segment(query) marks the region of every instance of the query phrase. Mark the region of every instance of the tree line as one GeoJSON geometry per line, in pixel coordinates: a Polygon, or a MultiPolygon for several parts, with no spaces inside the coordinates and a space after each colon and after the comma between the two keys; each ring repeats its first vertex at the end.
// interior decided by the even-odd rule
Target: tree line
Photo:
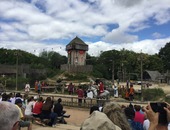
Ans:
{"type": "MultiPolygon", "coordinates": [[[[101,52],[102,53],[98,56],[92,56],[88,54],[87,53],[86,64],[91,65],[93,65],[93,72],[90,74],[96,77],[101,78],[112,79],[112,76],[114,72],[115,79],[119,78],[119,73],[126,73],[126,75],[131,74],[140,74],[141,68],[141,62],[142,60],[142,64],[143,70],[160,71],[158,72],[164,73],[168,71],[166,70],[170,70],[170,42],[160,49],[158,54],[151,55],[143,53],[138,53],[124,49],[120,50],[121,51],[116,50],[112,50],[101,52]]],[[[0,64],[16,65],[17,57],[18,59],[18,64],[28,64],[32,67],[30,68],[43,69],[49,69],[47,77],[53,76],[59,72],[60,66],[62,64],[67,64],[67,57],[60,54],[54,51],[43,51],[37,56],[31,53],[20,50],[12,50],[1,48],[0,51],[0,64]]],[[[132,76],[131,78],[136,78],[132,76]]]]}

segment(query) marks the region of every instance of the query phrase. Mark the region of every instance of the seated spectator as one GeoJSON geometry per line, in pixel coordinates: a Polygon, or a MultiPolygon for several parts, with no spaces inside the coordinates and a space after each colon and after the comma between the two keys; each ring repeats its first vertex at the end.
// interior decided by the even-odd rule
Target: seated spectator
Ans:
{"type": "Polygon", "coordinates": [[[47,97],[45,101],[45,103],[43,103],[41,117],[41,119],[49,119],[50,121],[48,124],[49,126],[56,127],[57,119],[57,114],[53,112],[52,113],[53,103],[53,99],[52,101],[51,97],[47,97]]]}
{"type": "Polygon", "coordinates": [[[91,114],[95,111],[99,111],[99,107],[95,105],[91,107],[90,110],[90,114],[91,114]]]}
{"type": "Polygon", "coordinates": [[[35,97],[34,95],[33,105],[32,112],[33,118],[35,121],[35,123],[43,126],[47,126],[45,124],[41,119],[41,115],[43,103],[43,98],[41,97],[40,96],[37,102],[35,102],[35,97]]]}
{"type": "Polygon", "coordinates": [[[143,125],[139,122],[134,121],[135,113],[134,109],[130,108],[131,107],[126,107],[124,110],[126,116],[130,125],[131,125],[132,130],[143,130],[143,125]]]}
{"type": "Polygon", "coordinates": [[[19,127],[28,127],[28,129],[26,130],[32,130],[32,123],[29,121],[25,121],[26,117],[25,116],[25,110],[22,106],[22,100],[21,99],[17,99],[16,98],[15,103],[18,108],[20,112],[20,116],[19,127]]]}
{"type": "Polygon", "coordinates": [[[106,115],[106,114],[103,113],[98,111],[94,111],[90,116],[90,117],[85,120],[81,125],[81,126],[80,130],[121,130],[121,128],[114,124],[106,115]]]}
{"type": "Polygon", "coordinates": [[[64,110],[63,109],[62,103],[61,105],[62,100],[63,99],[59,98],[57,103],[54,105],[54,110],[53,108],[54,113],[57,113],[58,117],[61,117],[60,122],[64,124],[68,124],[67,123],[64,118],[65,117],[69,118],[71,116],[69,115],[64,114],[67,112],[64,110]]]}
{"type": "Polygon", "coordinates": [[[18,122],[20,117],[19,116],[19,109],[13,104],[8,102],[2,101],[0,103],[0,130],[17,130],[18,128],[18,126],[19,122],[18,122]]]}
{"type": "Polygon", "coordinates": [[[123,130],[131,130],[130,124],[128,122],[126,117],[124,113],[121,109],[121,108],[117,103],[113,102],[110,102],[106,103],[103,107],[103,111],[114,124],[118,126],[123,130]]]}
{"type": "Polygon", "coordinates": [[[29,118],[32,116],[33,106],[34,102],[33,97],[30,97],[28,100],[28,102],[26,106],[25,112],[25,116],[29,118]]]}
{"type": "Polygon", "coordinates": [[[149,129],[150,121],[147,119],[145,119],[143,123],[143,128],[144,130],[148,130],[149,129]]]}
{"type": "Polygon", "coordinates": [[[33,107],[33,116],[36,118],[40,118],[40,117],[42,110],[43,103],[43,99],[44,98],[40,97],[37,102],[36,101],[33,107]]]}
{"type": "Polygon", "coordinates": [[[15,97],[14,93],[10,93],[10,99],[11,103],[15,104],[15,97]]]}

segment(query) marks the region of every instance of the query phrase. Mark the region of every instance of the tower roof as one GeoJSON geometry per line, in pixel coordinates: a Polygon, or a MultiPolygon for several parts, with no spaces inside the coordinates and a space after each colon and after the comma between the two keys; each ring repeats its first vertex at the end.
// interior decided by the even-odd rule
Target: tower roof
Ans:
{"type": "Polygon", "coordinates": [[[69,50],[83,50],[88,51],[88,45],[83,42],[85,41],[83,41],[79,38],[76,36],[66,47],[67,52],[69,50]]]}

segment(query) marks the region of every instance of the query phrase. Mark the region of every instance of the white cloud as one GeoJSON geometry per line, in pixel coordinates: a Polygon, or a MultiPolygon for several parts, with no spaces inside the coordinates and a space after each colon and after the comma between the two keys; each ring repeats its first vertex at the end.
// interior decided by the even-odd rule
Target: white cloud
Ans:
{"type": "Polygon", "coordinates": [[[133,42],[138,40],[138,36],[128,34],[128,33],[121,31],[123,30],[115,29],[117,30],[112,30],[112,32],[108,33],[103,39],[104,41],[113,43],[114,44],[126,43],[133,42]]]}
{"type": "MultiPolygon", "coordinates": [[[[97,1],[99,0],[86,0],[90,2],[83,2],[80,0],[60,0],[32,0],[31,3],[27,2],[23,0],[0,0],[0,37],[1,47],[16,48],[25,50],[36,50],[37,53],[44,48],[55,48],[56,46],[56,51],[59,51],[66,56],[66,52],[57,48],[61,45],[63,49],[67,43],[46,44],[41,42],[43,40],[49,40],[53,39],[58,40],[66,39],[71,41],[77,34],[80,38],[83,37],[89,37],[91,38],[100,37],[99,42],[92,43],[88,44],[91,49],[88,51],[96,55],[104,48],[104,50],[113,49],[118,49],[125,48],[130,49],[136,51],[141,49],[145,52],[152,54],[157,53],[160,47],[164,45],[170,38],[152,40],[148,39],[147,40],[137,41],[140,39],[138,33],[140,31],[144,29],[150,29],[152,25],[150,24],[155,24],[159,25],[167,23],[170,21],[170,0],[151,0],[106,0],[97,1]],[[120,25],[116,28],[110,28],[110,26],[115,24],[120,25]],[[149,44],[152,45],[152,48],[148,48],[149,44]],[[149,19],[153,19],[152,23],[150,23],[149,19]],[[28,48],[27,44],[31,46],[28,48]]],[[[160,35],[159,30],[151,35],[156,38],[163,38],[164,35],[160,35]]]]}
{"type": "Polygon", "coordinates": [[[115,49],[116,50],[122,50],[124,48],[127,50],[129,50],[139,53],[142,51],[144,53],[146,53],[152,55],[158,53],[162,46],[163,48],[167,42],[168,43],[170,40],[170,36],[169,38],[163,39],[150,40],[148,39],[137,42],[129,43],[120,44],[114,45],[116,44],[111,44],[103,42],[89,43],[89,54],[96,56],[98,56],[99,55],[101,51],[106,51],[115,49]]]}
{"type": "Polygon", "coordinates": [[[157,38],[155,39],[159,38],[164,37],[164,35],[157,32],[155,32],[152,34],[153,38],[157,38]]]}

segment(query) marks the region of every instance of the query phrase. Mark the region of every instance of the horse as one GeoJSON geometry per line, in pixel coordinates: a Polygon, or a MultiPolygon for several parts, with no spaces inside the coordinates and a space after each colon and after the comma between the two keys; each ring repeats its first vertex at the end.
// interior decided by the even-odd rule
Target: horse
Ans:
{"type": "Polygon", "coordinates": [[[104,92],[103,92],[98,95],[97,88],[99,87],[96,85],[92,85],[91,87],[90,85],[89,91],[90,89],[93,93],[94,98],[101,99],[109,99],[110,97],[110,92],[108,90],[104,90],[104,92]]]}

